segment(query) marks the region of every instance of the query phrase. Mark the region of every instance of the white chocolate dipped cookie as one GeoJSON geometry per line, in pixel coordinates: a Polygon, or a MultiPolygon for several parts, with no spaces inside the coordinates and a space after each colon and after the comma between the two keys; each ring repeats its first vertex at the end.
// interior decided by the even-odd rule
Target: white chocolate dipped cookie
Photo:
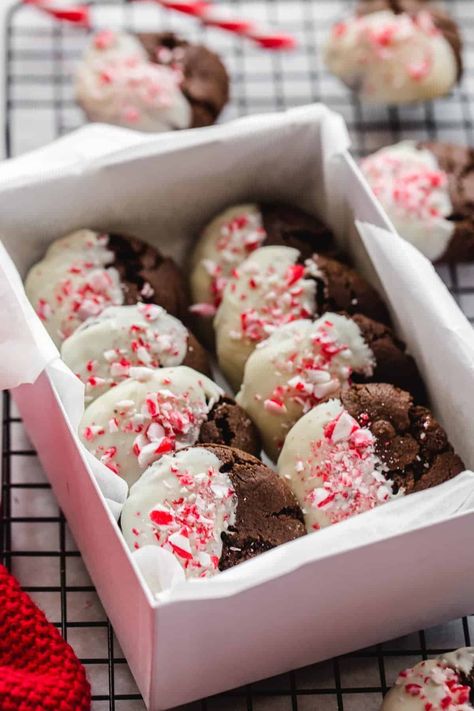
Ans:
{"type": "Polygon", "coordinates": [[[25,280],[25,289],[29,299],[57,346],[78,328],[82,322],[91,317],[96,317],[107,307],[140,302],[157,303],[173,315],[183,317],[187,312],[187,292],[181,272],[172,259],[165,257],[154,247],[134,237],[116,234],[102,234],[84,228],[57,240],[50,245],[43,259],[31,268],[25,280]]]}
{"type": "Polygon", "coordinates": [[[176,318],[167,313],[163,308],[155,304],[138,303],[134,305],[113,307],[108,307],[97,316],[88,319],[68,338],[62,343],[61,354],[64,361],[85,385],[85,399],[86,405],[130,376],[130,368],[143,366],[150,368],[171,367],[183,364],[188,365],[199,371],[209,374],[209,363],[204,350],[184,325],[176,318]]]}
{"type": "Polygon", "coordinates": [[[398,104],[428,100],[448,93],[458,80],[461,72],[461,43],[459,33],[454,23],[446,14],[428,7],[428,3],[422,3],[405,12],[403,0],[394,0],[398,6],[395,11],[391,2],[361,3],[362,13],[336,24],[333,28],[325,49],[325,59],[328,69],[368,102],[398,104]]]}
{"type": "Polygon", "coordinates": [[[369,376],[374,370],[374,356],[355,321],[347,317],[331,313],[327,313],[315,321],[299,320],[280,327],[266,340],[261,342],[247,361],[242,385],[236,400],[250,416],[261,433],[264,449],[270,458],[276,460],[288,432],[297,420],[314,406],[349,382],[352,372],[356,371],[369,376]]]}
{"type": "Polygon", "coordinates": [[[136,37],[127,33],[104,30],[95,34],[76,70],[75,81],[76,99],[90,121],[97,121],[136,129],[141,131],[152,132],[189,128],[192,122],[191,106],[181,90],[183,75],[178,67],[163,65],[150,61],[146,49],[136,37]]]}
{"type": "Polygon", "coordinates": [[[474,695],[473,686],[474,648],[468,647],[459,649],[453,652],[443,654],[434,659],[423,660],[413,667],[403,670],[399,675],[394,686],[387,694],[384,699],[381,711],[471,711],[474,707],[472,700],[474,695]]]}
{"type": "Polygon", "coordinates": [[[183,568],[187,577],[209,577],[272,548],[304,535],[303,517],[294,495],[286,483],[271,469],[256,458],[235,448],[213,444],[203,444],[164,457],[150,466],[132,488],[122,511],[121,526],[126,541],[133,552],[149,546],[159,546],[173,555],[183,568]]]}

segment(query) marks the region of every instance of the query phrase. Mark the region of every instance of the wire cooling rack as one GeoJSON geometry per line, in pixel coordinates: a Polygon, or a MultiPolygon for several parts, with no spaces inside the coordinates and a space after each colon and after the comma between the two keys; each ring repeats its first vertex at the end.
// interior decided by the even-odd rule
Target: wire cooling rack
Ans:
{"type": "MultiPolygon", "coordinates": [[[[319,49],[333,21],[348,11],[349,3],[336,0],[258,0],[233,3],[242,14],[280,23],[300,39],[299,49],[291,54],[273,54],[256,49],[251,44],[215,30],[199,28],[193,20],[157,10],[157,22],[162,28],[178,30],[193,40],[202,40],[222,54],[232,75],[232,100],[221,120],[225,120],[252,112],[264,112],[321,100],[344,116],[352,136],[354,153],[359,157],[400,138],[433,138],[474,144],[474,4],[469,0],[451,0],[448,6],[465,32],[465,72],[463,83],[450,97],[415,107],[374,109],[363,106],[324,70],[319,49]]],[[[3,424],[3,521],[1,528],[2,559],[71,644],[85,665],[93,688],[93,711],[143,711],[143,704],[111,628],[12,402],[5,394],[3,424]]],[[[186,707],[190,711],[377,711],[384,693],[401,668],[448,649],[470,644],[474,629],[474,617],[459,620],[205,700],[186,707]]],[[[84,30],[58,25],[17,3],[8,13],[6,27],[5,141],[8,156],[17,155],[45,143],[81,125],[83,119],[73,100],[71,74],[87,38],[84,30]]],[[[474,322],[474,265],[440,268],[440,274],[469,319],[474,322]]],[[[118,13],[125,26],[132,27],[136,20],[134,7],[112,3],[108,9],[118,13]]]]}

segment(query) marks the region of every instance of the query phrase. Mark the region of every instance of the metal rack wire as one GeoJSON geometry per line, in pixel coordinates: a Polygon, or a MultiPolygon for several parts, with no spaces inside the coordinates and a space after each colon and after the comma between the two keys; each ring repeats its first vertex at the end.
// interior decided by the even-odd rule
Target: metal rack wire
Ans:
{"type": "MultiPolygon", "coordinates": [[[[253,112],[268,111],[321,100],[344,115],[352,135],[354,153],[359,156],[402,138],[432,138],[474,143],[474,41],[468,39],[474,28],[474,4],[467,0],[450,0],[450,10],[465,30],[465,76],[462,84],[446,99],[416,107],[375,109],[363,106],[323,70],[319,48],[333,20],[344,13],[350,3],[340,0],[233,0],[240,12],[278,22],[297,35],[300,42],[298,51],[288,55],[266,53],[238,39],[211,29],[199,28],[193,20],[157,11],[162,27],[182,32],[193,40],[202,40],[222,54],[232,75],[233,99],[221,120],[253,112]]],[[[2,559],[73,646],[87,668],[93,688],[94,711],[142,711],[144,707],[122,653],[48,485],[10,397],[4,395],[2,478],[3,521],[0,527],[2,559]]],[[[470,644],[473,632],[474,618],[466,618],[237,690],[188,706],[188,710],[228,711],[374,711],[401,668],[441,651],[470,644]]],[[[5,141],[9,157],[40,145],[79,126],[83,121],[72,97],[71,74],[86,39],[84,31],[54,24],[17,3],[10,11],[7,21],[5,43],[7,56],[5,141]]],[[[439,272],[463,310],[474,322],[474,264],[440,268],[439,272]]],[[[123,5],[123,25],[134,25],[134,8],[123,5]]]]}

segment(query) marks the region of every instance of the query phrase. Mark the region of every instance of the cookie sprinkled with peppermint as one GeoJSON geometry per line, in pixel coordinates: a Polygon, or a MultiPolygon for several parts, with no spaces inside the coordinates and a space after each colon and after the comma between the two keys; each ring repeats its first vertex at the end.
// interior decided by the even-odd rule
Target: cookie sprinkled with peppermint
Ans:
{"type": "Polygon", "coordinates": [[[318,405],[301,418],[289,432],[278,461],[278,472],[288,480],[302,507],[308,531],[316,530],[369,510],[398,496],[426,489],[452,478],[463,470],[462,462],[448,442],[446,434],[427,408],[414,405],[410,394],[389,384],[372,383],[364,385],[354,385],[340,392],[338,397],[318,405]]]}
{"type": "Polygon", "coordinates": [[[85,400],[86,404],[129,377],[131,368],[137,367],[160,368],[185,364],[209,376],[210,366],[206,352],[184,325],[177,319],[169,314],[161,307],[155,304],[139,303],[131,306],[108,307],[99,316],[87,319],[62,345],[61,354],[63,360],[85,385],[85,400]]]}
{"type": "Polygon", "coordinates": [[[137,38],[129,34],[103,30],[94,35],[75,73],[75,95],[77,101],[90,121],[97,121],[132,128],[143,131],[162,131],[189,128],[192,120],[191,106],[181,91],[183,76],[179,67],[157,65],[149,60],[146,50],[137,38]]]}
{"type": "Polygon", "coordinates": [[[434,659],[424,660],[412,667],[404,670],[399,674],[394,686],[387,694],[382,705],[382,711],[471,711],[474,707],[474,647],[465,647],[452,652],[443,654],[434,659]]]}
{"type": "Polygon", "coordinates": [[[349,313],[362,312],[386,322],[389,318],[385,306],[375,290],[353,270],[336,260],[317,254],[305,259],[298,249],[282,246],[267,246],[254,251],[233,273],[224,290],[223,297],[214,321],[218,362],[233,388],[238,389],[242,381],[246,361],[258,344],[267,338],[280,327],[299,319],[312,319],[327,310],[343,310],[349,313]]]}
{"type": "Polygon", "coordinates": [[[132,552],[148,545],[157,545],[172,553],[183,567],[187,577],[200,578],[209,577],[274,547],[304,535],[303,517],[295,498],[288,486],[277,474],[254,457],[234,448],[208,444],[176,452],[170,456],[165,456],[148,468],[131,490],[122,512],[121,523],[123,534],[132,552]]]}
{"type": "Polygon", "coordinates": [[[474,167],[474,150],[469,147],[440,142],[424,142],[405,141],[382,149],[364,159],[361,163],[361,168],[372,189],[384,208],[400,235],[415,246],[431,261],[449,262],[472,261],[474,257],[474,218],[472,212],[474,192],[471,186],[474,167]]]}
{"type": "Polygon", "coordinates": [[[457,25],[446,13],[426,2],[414,0],[371,0],[360,2],[356,15],[334,25],[325,49],[325,60],[328,68],[365,101],[376,103],[401,104],[432,99],[447,94],[460,78],[462,71],[462,43],[457,25]]]}
{"type": "Polygon", "coordinates": [[[258,438],[253,425],[247,416],[230,398],[226,398],[221,388],[204,375],[186,366],[154,370],[143,367],[133,367],[129,369],[129,378],[96,399],[86,409],[79,427],[79,434],[86,447],[110,469],[131,484],[137,480],[146,468],[166,454],[172,453],[201,441],[201,430],[205,431],[207,441],[223,444],[247,444],[252,447],[259,448],[258,438]],[[228,424],[234,422],[235,430],[228,424]]]}
{"type": "Polygon", "coordinates": [[[26,278],[25,287],[29,299],[52,338],[57,345],[70,336],[86,319],[99,316],[106,307],[142,302],[159,304],[174,316],[187,316],[187,298],[184,280],[178,267],[171,259],[163,257],[156,249],[136,238],[115,234],[102,234],[84,229],[72,233],[52,243],[43,259],[32,267],[26,278]]]}
{"type": "Polygon", "coordinates": [[[332,232],[324,223],[317,218],[294,207],[280,204],[260,203],[233,205],[217,215],[204,229],[199,239],[192,257],[191,290],[194,303],[192,310],[198,315],[213,316],[222,299],[222,293],[234,269],[254,251],[262,246],[277,245],[298,248],[303,255],[310,256],[315,252],[326,253],[335,253],[336,249],[332,232]]]}
{"type": "Polygon", "coordinates": [[[248,413],[259,429],[265,450],[270,458],[276,459],[288,432],[298,419],[323,400],[351,384],[351,380],[374,381],[386,380],[401,385],[410,385],[420,395],[423,387],[413,359],[405,351],[404,344],[396,339],[390,328],[361,315],[353,317],[327,312],[315,321],[299,320],[279,328],[256,348],[247,361],[242,385],[236,400],[248,413]]]}
{"type": "Polygon", "coordinates": [[[102,30],[94,35],[75,73],[75,91],[76,99],[90,121],[98,121],[149,132],[182,129],[214,123],[228,99],[229,81],[225,68],[217,55],[200,45],[192,45],[170,33],[136,35],[108,30],[102,30]]]}

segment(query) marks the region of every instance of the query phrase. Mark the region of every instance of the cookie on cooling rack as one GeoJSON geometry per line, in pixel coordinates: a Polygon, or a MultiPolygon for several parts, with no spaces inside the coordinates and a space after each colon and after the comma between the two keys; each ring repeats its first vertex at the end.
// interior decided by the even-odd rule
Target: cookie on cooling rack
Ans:
{"type": "Polygon", "coordinates": [[[185,319],[188,312],[187,288],[183,277],[178,267],[172,259],[162,256],[156,249],[136,238],[115,234],[101,234],[84,228],[57,240],[51,244],[44,258],[32,267],[26,278],[25,287],[29,299],[57,346],[72,334],[81,323],[90,317],[97,317],[106,307],[141,302],[158,304],[171,314],[185,319]]]}
{"type": "Polygon", "coordinates": [[[386,147],[367,157],[361,163],[361,169],[400,235],[419,249],[425,256],[433,261],[450,262],[470,261],[474,259],[474,218],[472,207],[474,200],[473,176],[474,172],[474,149],[441,142],[424,142],[405,141],[386,147]]]}
{"type": "Polygon", "coordinates": [[[229,98],[229,80],[227,72],[219,57],[204,46],[191,44],[171,33],[135,35],[107,30],[95,34],[76,70],[75,79],[75,91],[76,99],[90,121],[98,121],[151,132],[182,129],[213,124],[229,98]]]}
{"type": "Polygon", "coordinates": [[[207,444],[202,446],[190,448],[162,458],[150,466],[132,488],[122,511],[121,526],[126,541],[132,551],[148,545],[158,545],[171,552],[185,569],[187,577],[208,577],[305,534],[303,516],[295,497],[284,480],[258,459],[235,448],[207,444]]]}
{"type": "Polygon", "coordinates": [[[256,455],[260,452],[260,442],[257,430],[245,412],[208,377],[186,366],[154,370],[147,368],[129,368],[129,378],[96,399],[87,407],[79,427],[79,434],[86,447],[110,469],[132,484],[138,479],[148,466],[165,455],[200,442],[233,446],[256,455]]]}
{"type": "Polygon", "coordinates": [[[423,384],[413,358],[406,353],[404,344],[397,339],[389,327],[361,315],[348,316],[327,312],[315,321],[299,320],[280,327],[251,354],[245,366],[244,379],[236,400],[250,416],[261,433],[264,449],[270,458],[276,460],[289,430],[304,414],[342,388],[347,388],[353,380],[363,381],[388,382],[405,388],[417,396],[418,401],[424,398],[423,384]]]}
{"type": "Polygon", "coordinates": [[[63,360],[85,385],[85,400],[86,404],[117,385],[129,376],[130,368],[142,366],[156,368],[185,365],[210,376],[210,364],[206,352],[193,335],[178,319],[170,315],[161,307],[155,304],[138,303],[134,305],[109,307],[96,317],[89,318],[76,329],[72,335],[62,343],[61,354],[63,360]]]}
{"type": "Polygon", "coordinates": [[[409,393],[389,384],[370,383],[354,385],[340,392],[337,397],[316,406],[297,422],[288,434],[278,461],[278,471],[290,484],[304,512],[308,531],[317,530],[373,508],[398,496],[420,491],[447,481],[463,470],[463,464],[448,441],[446,433],[427,408],[415,405],[409,393]]]}
{"type": "Polygon", "coordinates": [[[318,254],[305,259],[298,249],[284,246],[268,246],[256,250],[238,267],[224,289],[221,302],[214,321],[217,355],[220,367],[232,386],[237,390],[242,382],[245,363],[258,344],[265,339],[280,326],[301,319],[312,319],[328,310],[361,313],[382,322],[390,320],[385,305],[375,290],[355,271],[337,260],[318,254]]]}
{"type": "Polygon", "coordinates": [[[444,709],[467,711],[474,709],[474,647],[459,649],[453,652],[443,654],[434,659],[423,660],[413,667],[403,670],[399,675],[394,686],[387,694],[384,699],[381,711],[420,711],[444,709]]]}
{"type": "Polygon", "coordinates": [[[333,28],[325,49],[325,59],[328,69],[358,94],[365,101],[378,103],[399,104],[428,100],[448,93],[462,75],[462,42],[457,25],[443,10],[422,0],[362,0],[354,16],[337,23],[333,28]]]}

